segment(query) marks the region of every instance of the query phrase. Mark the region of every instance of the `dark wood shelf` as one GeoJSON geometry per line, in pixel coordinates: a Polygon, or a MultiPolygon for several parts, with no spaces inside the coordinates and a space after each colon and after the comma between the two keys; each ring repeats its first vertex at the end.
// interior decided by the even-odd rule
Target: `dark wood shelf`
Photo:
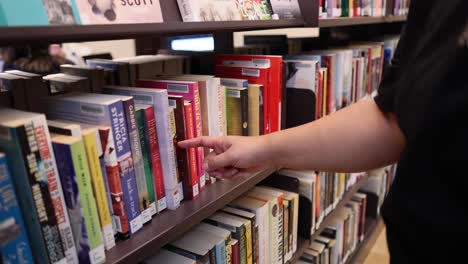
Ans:
{"type": "Polygon", "coordinates": [[[167,210],[158,215],[153,218],[152,222],[146,225],[128,240],[118,242],[116,246],[106,253],[106,263],[123,263],[127,264],[140,262],[156,253],[161,247],[170,242],[189,230],[201,221],[225,206],[227,204],[253,187],[274,172],[272,168],[253,175],[239,178],[232,180],[217,181],[214,185],[208,185],[197,200],[191,201],[184,201],[178,209],[174,211],[167,210]]]}
{"type": "Polygon", "coordinates": [[[38,26],[6,27],[0,27],[0,46],[24,44],[49,43],[55,43],[79,41],[122,39],[136,38],[147,36],[160,36],[194,34],[219,32],[223,31],[228,32],[254,30],[296,27],[318,27],[318,11],[317,13],[318,0],[299,0],[301,11],[303,15],[304,19],[276,20],[250,21],[230,21],[208,22],[183,22],[178,7],[177,0],[160,0],[164,23],[129,24],[87,25],[38,26]]]}
{"type": "Polygon", "coordinates": [[[368,176],[364,175],[359,181],[346,192],[342,199],[331,213],[326,216],[318,228],[311,237],[311,241],[314,241],[324,229],[327,225],[328,226],[333,219],[337,214],[338,209],[343,208],[346,206],[346,205],[351,199],[356,192],[358,192],[361,187],[367,182],[368,176]]]}
{"type": "Polygon", "coordinates": [[[379,236],[384,227],[384,224],[382,218],[375,219],[371,218],[367,218],[365,228],[365,239],[359,244],[355,250],[347,260],[346,264],[363,263],[366,257],[368,256],[379,236]]]}
{"type": "Polygon", "coordinates": [[[305,250],[306,249],[307,249],[310,243],[310,241],[300,237],[298,237],[297,247],[297,251],[296,252],[291,259],[286,263],[291,264],[293,264],[297,262],[303,254],[305,250]]]}
{"type": "Polygon", "coordinates": [[[319,19],[319,27],[322,28],[337,27],[352,26],[361,25],[376,24],[389,23],[402,22],[406,21],[407,16],[385,16],[381,17],[365,17],[345,18],[341,18],[319,19]]]}

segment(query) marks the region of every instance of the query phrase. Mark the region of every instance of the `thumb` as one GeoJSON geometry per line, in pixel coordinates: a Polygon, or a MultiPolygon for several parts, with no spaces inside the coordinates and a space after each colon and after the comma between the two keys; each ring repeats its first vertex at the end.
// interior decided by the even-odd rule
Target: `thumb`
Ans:
{"type": "Polygon", "coordinates": [[[209,155],[205,161],[205,170],[208,172],[214,171],[228,167],[230,167],[235,164],[235,160],[232,156],[231,152],[227,151],[218,155],[209,155]]]}

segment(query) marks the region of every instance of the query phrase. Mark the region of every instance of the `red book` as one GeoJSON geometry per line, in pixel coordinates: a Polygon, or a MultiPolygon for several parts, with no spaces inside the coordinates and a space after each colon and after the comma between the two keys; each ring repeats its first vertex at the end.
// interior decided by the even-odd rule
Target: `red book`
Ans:
{"type": "Polygon", "coordinates": [[[335,73],[334,56],[328,55],[323,55],[322,58],[322,63],[324,67],[328,68],[327,89],[327,96],[326,100],[327,108],[326,106],[327,112],[323,115],[327,115],[335,111],[335,106],[334,101],[335,103],[334,89],[335,73]]]}
{"type": "Polygon", "coordinates": [[[147,142],[150,149],[151,166],[152,170],[156,196],[158,203],[158,213],[167,207],[166,202],[166,198],[162,168],[158,139],[156,128],[156,121],[153,108],[152,106],[145,109],[146,125],[145,123],[148,134],[147,142]]]}
{"type": "MultiPolygon", "coordinates": [[[[189,170],[190,174],[188,178],[184,180],[184,192],[186,192],[194,198],[198,197],[199,193],[198,186],[197,163],[196,156],[196,148],[189,148],[188,152],[189,156],[189,170]]],[[[185,124],[186,132],[187,139],[191,139],[194,138],[194,127],[192,115],[193,115],[192,104],[190,101],[184,101],[185,124]]]]}
{"type": "MultiPolygon", "coordinates": [[[[251,84],[264,84],[264,91],[268,91],[269,96],[263,98],[266,98],[266,103],[270,117],[270,130],[265,133],[279,131],[281,128],[281,118],[282,100],[283,96],[282,92],[283,80],[283,60],[282,56],[252,55],[216,55],[216,65],[228,65],[240,67],[245,66],[255,68],[269,68],[269,73],[267,81],[264,83],[256,82],[251,84]]],[[[245,73],[241,78],[245,79],[245,73]]],[[[228,76],[219,75],[223,77],[230,77],[228,76]]],[[[248,83],[251,83],[250,79],[248,83]]]]}
{"type": "Polygon", "coordinates": [[[316,115],[315,119],[320,119],[318,118],[322,117],[322,107],[323,85],[323,80],[322,71],[319,69],[317,72],[317,82],[316,86],[317,90],[316,107],[316,115]]]}
{"type": "MultiPolygon", "coordinates": [[[[182,96],[186,100],[193,102],[193,121],[195,128],[195,137],[199,137],[203,135],[202,132],[202,121],[200,99],[198,84],[198,82],[183,81],[165,80],[137,80],[137,86],[147,88],[166,89],[169,95],[173,95],[182,96]]],[[[206,181],[205,174],[203,169],[204,155],[204,151],[202,147],[198,147],[197,150],[197,166],[199,179],[199,183],[200,191],[204,189],[206,181]]]]}
{"type": "Polygon", "coordinates": [[[238,240],[234,239],[231,240],[232,250],[232,257],[231,255],[232,264],[239,264],[239,245],[238,240]]]}

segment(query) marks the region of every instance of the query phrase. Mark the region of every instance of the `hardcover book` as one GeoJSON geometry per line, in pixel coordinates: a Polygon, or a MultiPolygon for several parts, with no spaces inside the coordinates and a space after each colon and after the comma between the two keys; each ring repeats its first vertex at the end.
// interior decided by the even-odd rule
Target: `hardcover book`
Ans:
{"type": "MultiPolygon", "coordinates": [[[[197,166],[198,166],[196,157],[197,157],[195,148],[188,148],[188,158],[189,172],[184,180],[184,185],[187,186],[187,190],[189,197],[194,197],[195,199],[198,195],[200,190],[199,186],[200,186],[197,166]]],[[[184,102],[185,126],[185,133],[187,139],[193,139],[195,134],[195,127],[193,123],[193,105],[189,100],[184,102]]]]}
{"type": "Polygon", "coordinates": [[[60,68],[61,72],[72,75],[83,77],[89,79],[91,91],[90,92],[96,93],[100,93],[102,88],[103,86],[104,88],[104,70],[102,69],[95,69],[91,68],[72,65],[64,64],[65,65],[60,65],[60,68]]]}
{"type": "Polygon", "coordinates": [[[231,232],[223,228],[217,227],[219,226],[212,225],[205,223],[200,223],[196,228],[201,231],[204,232],[221,237],[225,240],[226,255],[226,259],[225,263],[232,263],[232,239],[231,232]]]}
{"type": "Polygon", "coordinates": [[[5,154],[0,152],[0,229],[2,234],[6,234],[6,238],[0,245],[1,258],[3,263],[15,263],[19,262],[24,263],[33,263],[34,261],[28,239],[27,233],[19,206],[16,193],[12,181],[12,176],[9,170],[5,154]]]}
{"type": "Polygon", "coordinates": [[[78,245],[78,256],[80,263],[104,263],[105,259],[104,248],[96,203],[92,189],[91,178],[87,161],[85,148],[81,138],[61,135],[52,135],[52,142],[56,157],[60,177],[63,187],[66,205],[71,219],[72,230],[76,245],[78,245]]]}
{"type": "MultiPolygon", "coordinates": [[[[167,202],[167,208],[174,210],[180,205],[180,201],[175,160],[174,157],[174,149],[173,140],[171,137],[171,132],[169,116],[169,106],[167,90],[161,89],[136,88],[132,87],[125,87],[109,86],[104,89],[111,89],[113,93],[130,96],[133,96],[135,103],[140,104],[153,106],[155,121],[157,136],[157,142],[159,146],[160,158],[164,181],[164,185],[167,202]]],[[[159,184],[155,181],[156,186],[159,184]]]]}
{"type": "MultiPolygon", "coordinates": [[[[171,138],[173,139],[174,149],[178,149],[177,140],[177,131],[175,117],[174,112],[175,108],[171,106],[169,108],[169,115],[171,131],[171,138]]],[[[178,162],[176,162],[176,170],[178,185],[180,200],[182,200],[187,199],[184,197],[183,184],[183,183],[181,175],[179,172],[178,162]]],[[[174,154],[174,159],[177,160],[177,151],[175,151],[174,154]]]]}
{"type": "Polygon", "coordinates": [[[113,181],[109,184],[111,189],[116,187],[116,190],[111,190],[114,213],[120,220],[116,221],[118,232],[125,236],[129,231],[132,234],[141,229],[142,225],[141,213],[138,204],[138,194],[128,134],[124,108],[122,102],[119,97],[110,95],[94,94],[83,94],[75,95],[71,95],[59,96],[46,98],[44,101],[47,107],[47,111],[50,117],[91,124],[111,127],[119,169],[119,173],[120,179],[112,177],[113,181]],[[121,187],[123,192],[119,192],[119,187],[121,187]]]}
{"type": "Polygon", "coordinates": [[[235,136],[249,136],[249,127],[248,112],[249,114],[248,105],[248,89],[246,88],[226,87],[227,103],[227,123],[228,135],[235,136]]]}
{"type": "Polygon", "coordinates": [[[10,70],[5,73],[21,77],[25,80],[25,93],[27,100],[28,110],[38,112],[44,112],[44,110],[39,99],[43,97],[49,96],[49,91],[45,83],[43,82],[42,75],[16,70],[10,70]]]}
{"type": "Polygon", "coordinates": [[[112,74],[108,77],[112,78],[105,83],[111,85],[116,85],[127,86],[131,85],[130,72],[130,66],[128,62],[123,62],[115,61],[107,59],[87,59],[86,63],[88,67],[96,69],[102,69],[106,71],[110,71],[112,74]]]}
{"type": "Polygon", "coordinates": [[[156,0],[131,0],[113,1],[92,0],[88,1],[75,1],[76,6],[80,17],[81,23],[85,25],[92,24],[124,24],[147,23],[161,23],[163,20],[161,9],[160,2],[156,0]]]}

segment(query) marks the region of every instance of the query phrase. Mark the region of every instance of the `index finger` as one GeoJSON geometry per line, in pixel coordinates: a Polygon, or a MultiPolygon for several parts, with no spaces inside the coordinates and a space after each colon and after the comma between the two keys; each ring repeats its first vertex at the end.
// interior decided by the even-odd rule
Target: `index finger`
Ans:
{"type": "Polygon", "coordinates": [[[201,137],[195,138],[179,142],[178,145],[182,148],[198,147],[215,148],[218,144],[219,142],[218,137],[213,137],[203,136],[201,137]]]}

